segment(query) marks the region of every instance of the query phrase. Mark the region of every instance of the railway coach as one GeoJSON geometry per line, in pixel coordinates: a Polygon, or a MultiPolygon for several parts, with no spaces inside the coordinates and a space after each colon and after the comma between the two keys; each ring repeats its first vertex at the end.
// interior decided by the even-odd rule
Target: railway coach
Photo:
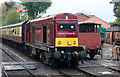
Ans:
{"type": "Polygon", "coordinates": [[[78,20],[76,15],[69,13],[62,13],[55,15],[51,15],[46,17],[35,19],[20,23],[11,25],[10,26],[2,27],[2,38],[8,40],[13,41],[13,42],[21,44],[31,56],[35,56],[41,59],[44,63],[52,65],[53,64],[57,65],[62,62],[64,63],[73,64],[77,63],[79,58],[81,58],[82,61],[86,56],[86,47],[84,46],[78,46],[78,20]]]}
{"type": "Polygon", "coordinates": [[[101,52],[100,53],[101,49],[101,24],[100,23],[92,22],[79,22],[78,25],[78,30],[79,34],[78,32],[79,41],[79,45],[82,45],[87,47],[87,54],[89,54],[90,58],[93,59],[96,54],[100,54],[101,52]]]}

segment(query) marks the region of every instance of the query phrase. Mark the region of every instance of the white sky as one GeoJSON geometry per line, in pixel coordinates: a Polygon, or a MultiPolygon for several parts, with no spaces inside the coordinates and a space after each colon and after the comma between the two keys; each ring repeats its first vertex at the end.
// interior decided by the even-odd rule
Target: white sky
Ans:
{"type": "MultiPolygon", "coordinates": [[[[114,21],[115,17],[112,15],[114,15],[113,10],[113,4],[109,4],[111,3],[109,2],[113,0],[52,0],[52,6],[48,9],[46,14],[44,15],[48,15],[62,13],[66,12],[73,13],[77,13],[83,11],[90,13],[92,15],[94,15],[100,18],[105,21],[110,22],[110,21],[114,21]]],[[[0,2],[9,1],[11,0],[2,0],[2,1],[0,0],[0,2]]],[[[17,1],[17,2],[20,0],[14,0],[12,1],[17,1]]]]}

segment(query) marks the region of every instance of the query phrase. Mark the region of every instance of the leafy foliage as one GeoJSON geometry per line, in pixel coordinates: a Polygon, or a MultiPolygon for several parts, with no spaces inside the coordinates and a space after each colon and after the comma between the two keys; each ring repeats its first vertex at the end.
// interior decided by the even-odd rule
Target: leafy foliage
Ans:
{"type": "Polygon", "coordinates": [[[46,10],[51,6],[52,2],[50,0],[47,2],[23,2],[22,5],[26,7],[24,8],[28,10],[28,16],[31,18],[29,19],[34,18],[38,18],[36,17],[40,14],[42,14],[46,13],[46,10]]]}
{"type": "Polygon", "coordinates": [[[19,21],[19,14],[17,13],[15,9],[13,9],[9,11],[8,10],[8,14],[6,18],[6,24],[5,22],[6,25],[11,24],[18,23],[19,21]]]}
{"type": "MultiPolygon", "coordinates": [[[[19,17],[20,19],[19,15],[20,17],[19,13],[16,12],[16,10],[18,10],[21,5],[19,4],[21,3],[13,2],[4,2],[6,3],[2,3],[2,7],[1,11],[2,9],[1,17],[2,15],[2,20],[0,24],[2,24],[2,26],[9,25],[10,24],[14,24],[20,22],[19,17]]],[[[23,16],[22,21],[26,20],[26,18],[27,17],[23,16]]]]}
{"type": "Polygon", "coordinates": [[[114,10],[113,8],[114,14],[114,16],[118,18],[116,19],[115,19],[114,23],[120,23],[120,1],[116,2],[109,2],[114,4],[114,10]]]}
{"type": "Polygon", "coordinates": [[[115,3],[114,4],[114,10],[113,10],[116,17],[119,18],[120,16],[120,1],[115,3]]]}

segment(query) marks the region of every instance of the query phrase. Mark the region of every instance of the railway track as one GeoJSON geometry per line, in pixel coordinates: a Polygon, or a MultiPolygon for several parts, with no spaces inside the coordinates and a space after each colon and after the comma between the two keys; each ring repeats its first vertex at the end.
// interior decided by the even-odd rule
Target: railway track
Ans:
{"type": "MultiPolygon", "coordinates": [[[[99,61],[100,60],[95,61],[89,60],[90,61],[86,61],[84,62],[86,63],[82,64],[80,62],[79,67],[76,67],[77,70],[84,72],[90,75],[91,76],[95,77],[108,76],[120,76],[120,64],[116,65],[112,65],[112,62],[110,66],[110,63],[108,66],[106,63],[106,66],[104,62],[101,61],[103,60],[99,61]],[[115,66],[119,68],[119,70],[117,70],[110,67],[114,67],[115,66]]],[[[120,63],[119,61],[118,63],[120,63]]],[[[107,60],[106,59],[106,61],[107,61],[107,60]]],[[[113,60],[113,62],[114,62],[114,61],[113,60]]]]}
{"type": "MultiPolygon", "coordinates": [[[[7,50],[5,46],[1,46],[2,48],[0,48],[5,53],[16,62],[22,66],[25,67],[26,71],[29,72],[32,75],[32,77],[35,77],[36,74],[34,74],[34,71],[31,71],[28,69],[21,63],[21,60],[22,62],[26,62],[26,60],[24,58],[20,57],[19,55],[13,52],[12,50],[7,47],[8,49],[7,50]],[[19,58],[20,60],[16,59],[19,58]],[[4,49],[6,49],[6,51],[4,49]],[[5,48],[3,49],[3,48],[5,48]],[[8,51],[8,50],[10,50],[8,51]],[[17,56],[17,57],[16,56],[17,56]],[[16,58],[15,57],[16,57],[16,58]]],[[[44,63],[40,63],[40,65],[42,65],[43,67],[49,68],[58,72],[58,77],[59,75],[64,77],[71,77],[72,76],[58,69],[50,67],[44,64],[44,63]]],[[[9,76],[3,67],[3,71],[6,77],[8,77],[9,76]]],[[[44,74],[45,77],[49,77],[50,75],[49,74],[44,74]]],[[[36,67],[38,67],[39,70],[39,65],[38,66],[36,65],[36,67]]],[[[2,65],[2,67],[5,65],[2,65]]]]}
{"type": "MultiPolygon", "coordinates": [[[[69,69],[67,69],[63,71],[60,69],[58,69],[52,68],[42,63],[39,64],[41,65],[47,69],[48,68],[52,69],[49,71],[54,70],[58,72],[58,74],[56,75],[60,76],[58,75],[65,77],[71,77],[72,75],[69,70],[71,70],[72,70],[72,72],[76,71],[77,73],[72,74],[75,75],[80,75],[78,74],[82,72],[85,73],[80,76],[84,75],[83,76],[86,74],[88,76],[96,77],[110,75],[116,76],[120,75],[120,70],[118,70],[111,68],[112,66],[112,64],[110,68],[110,64],[109,60],[106,60],[106,61],[102,63],[103,60],[99,61],[101,60],[86,60],[84,63],[84,64],[79,63],[79,67],[75,67],[75,69],[71,69],[67,70],[69,69]],[[108,63],[108,66],[104,64],[107,63],[108,63]],[[106,62],[107,61],[109,62],[106,62]]],[[[23,57],[22,59],[19,55],[15,55],[20,57],[17,58],[21,58],[20,62],[21,61],[25,62],[26,61],[23,57]]],[[[53,74],[44,74],[45,77],[48,77],[53,74]]],[[[32,77],[35,77],[36,74],[32,71],[30,72],[32,72],[31,75],[33,73],[32,77]]],[[[3,68],[3,71],[6,76],[7,77],[8,77],[6,72],[3,68]]],[[[120,62],[118,62],[118,65],[116,66],[118,66],[120,62]]],[[[37,68],[40,70],[41,70],[41,68],[37,68]]],[[[16,54],[14,53],[13,53],[14,55],[16,54]]],[[[40,65],[36,66],[39,67],[39,66],[40,65]]],[[[117,60],[116,63],[117,65],[117,60]]],[[[10,53],[9,55],[11,55],[10,53]]],[[[19,61],[18,62],[19,64],[19,61]]]]}
{"type": "MultiPolygon", "coordinates": [[[[20,64],[18,65],[20,65],[25,68],[26,71],[30,73],[28,74],[31,74],[32,77],[35,77],[34,73],[33,73],[27,68],[17,60],[16,59],[16,58],[12,56],[7,52],[1,48],[0,49],[5,53],[16,62],[20,64]]],[[[3,70],[3,71],[6,77],[8,77],[9,76],[5,70],[3,67],[3,70]]],[[[4,66],[2,63],[2,67],[4,66]]],[[[24,59],[23,61],[25,62],[24,59]]]]}

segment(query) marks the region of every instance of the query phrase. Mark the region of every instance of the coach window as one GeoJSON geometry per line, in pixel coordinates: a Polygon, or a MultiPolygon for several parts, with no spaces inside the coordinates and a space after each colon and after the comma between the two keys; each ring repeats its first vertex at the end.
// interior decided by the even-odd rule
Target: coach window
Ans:
{"type": "Polygon", "coordinates": [[[95,32],[98,33],[99,33],[99,26],[101,25],[95,25],[95,32]]]}
{"type": "Polygon", "coordinates": [[[88,24],[81,24],[83,25],[79,25],[79,32],[94,32],[94,25],[88,24]]]}
{"type": "Polygon", "coordinates": [[[14,29],[12,29],[12,32],[14,32],[14,29]]]}
{"type": "Polygon", "coordinates": [[[15,32],[16,35],[16,28],[14,32],[15,32]]]}
{"type": "Polygon", "coordinates": [[[119,37],[119,34],[117,34],[117,37],[119,37]]]}

